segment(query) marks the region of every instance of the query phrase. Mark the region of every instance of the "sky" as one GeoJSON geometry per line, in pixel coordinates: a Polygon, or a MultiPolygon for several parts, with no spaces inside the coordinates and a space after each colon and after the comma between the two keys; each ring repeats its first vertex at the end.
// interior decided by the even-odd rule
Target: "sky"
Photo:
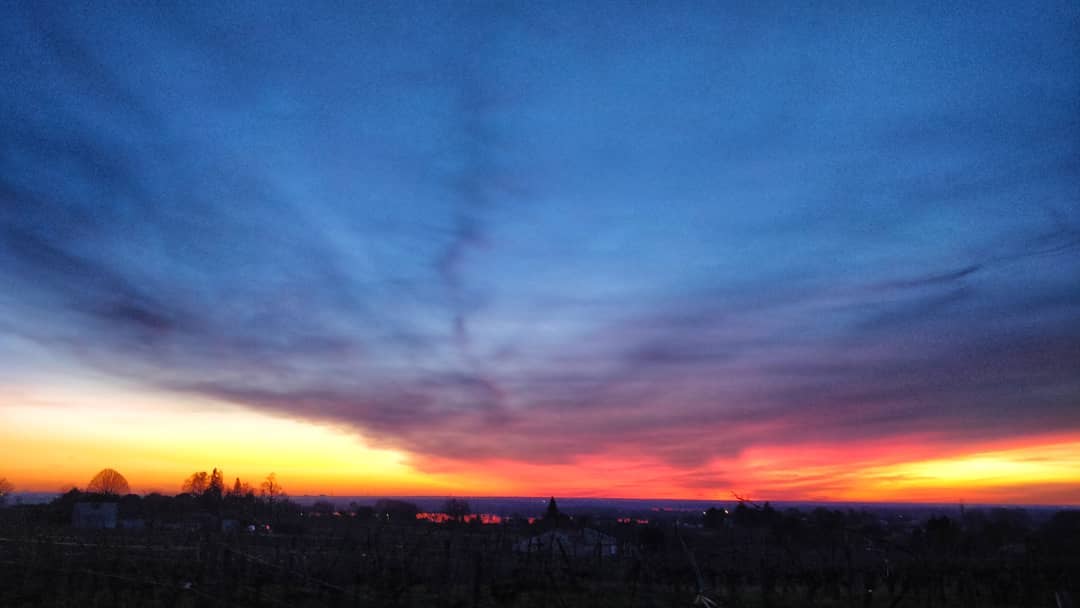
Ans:
{"type": "Polygon", "coordinates": [[[352,3],[345,6],[263,2],[188,6],[14,2],[0,21],[0,475],[27,492],[82,486],[103,466],[121,470],[137,491],[176,491],[190,472],[215,467],[255,483],[272,470],[291,493],[574,496],[850,500],[1080,504],[1080,6],[1073,2],[845,3],[724,3],[713,8],[690,3],[352,3]]]}

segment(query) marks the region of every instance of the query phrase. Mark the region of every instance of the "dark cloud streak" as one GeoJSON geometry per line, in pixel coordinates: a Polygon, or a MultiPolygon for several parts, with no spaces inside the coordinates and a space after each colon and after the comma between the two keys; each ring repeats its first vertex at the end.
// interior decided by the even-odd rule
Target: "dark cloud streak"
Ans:
{"type": "MultiPolygon", "coordinates": [[[[1077,123],[1062,118],[1061,100],[1078,87],[1075,58],[1053,60],[1066,92],[1048,92],[1040,109],[1022,103],[1036,82],[957,98],[951,80],[997,78],[965,64],[942,67],[894,40],[907,34],[874,29],[867,51],[912,64],[913,82],[940,81],[945,93],[882,78],[810,34],[819,64],[777,99],[754,88],[799,74],[805,41],[760,54],[747,37],[729,55],[748,63],[746,89],[712,86],[708,29],[645,50],[629,42],[652,34],[645,23],[615,20],[601,27],[531,14],[454,14],[417,21],[361,11],[351,16],[358,28],[396,43],[342,47],[341,32],[322,20],[300,19],[294,39],[269,20],[247,34],[244,11],[224,13],[208,35],[198,15],[143,12],[131,17],[59,9],[7,24],[41,47],[31,63],[0,77],[7,114],[0,127],[0,265],[2,328],[94,367],[163,390],[209,397],[281,415],[348,426],[379,444],[438,459],[504,458],[569,463],[578,455],[643,449],[687,470],[683,483],[696,488],[726,481],[701,467],[755,445],[883,440],[896,435],[935,434],[945,443],[1079,428],[1080,314],[1075,165],[1060,160],[1077,123]],[[1027,150],[1012,172],[998,171],[1027,150]],[[702,69],[679,68],[696,56],[702,69]]],[[[929,49],[969,32],[916,21],[929,49]]],[[[722,15],[704,14],[692,23],[720,23],[722,15]]]]}

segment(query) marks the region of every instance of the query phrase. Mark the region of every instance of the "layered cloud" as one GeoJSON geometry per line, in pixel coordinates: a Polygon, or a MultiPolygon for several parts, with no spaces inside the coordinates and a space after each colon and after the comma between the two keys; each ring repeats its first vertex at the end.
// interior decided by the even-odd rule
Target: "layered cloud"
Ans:
{"type": "Polygon", "coordinates": [[[346,426],[377,445],[406,451],[431,470],[469,460],[559,465],[647,453],[686,488],[731,482],[722,464],[756,447],[914,439],[941,449],[1051,432],[1080,433],[1080,128],[1076,120],[1080,67],[1076,8],[1063,3],[1029,8],[967,6],[944,12],[809,12],[613,14],[576,8],[501,12],[373,9],[344,14],[267,10],[214,13],[18,6],[0,28],[0,331],[61,358],[164,393],[203,395],[280,415],[346,426]]]}

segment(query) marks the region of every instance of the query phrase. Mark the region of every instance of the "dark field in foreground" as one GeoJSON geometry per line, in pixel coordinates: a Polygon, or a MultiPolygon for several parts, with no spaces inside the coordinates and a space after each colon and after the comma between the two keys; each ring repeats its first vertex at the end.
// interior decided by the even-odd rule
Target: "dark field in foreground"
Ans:
{"type": "MultiPolygon", "coordinates": [[[[163,496],[155,512],[145,498],[138,529],[86,530],[70,526],[72,501],[0,509],[0,606],[509,606],[674,606],[1001,607],[1056,606],[1080,595],[1080,511],[1064,511],[1034,521],[1025,510],[967,510],[956,516],[913,519],[855,510],[776,510],[766,505],[741,505],[726,511],[656,514],[647,525],[585,515],[508,519],[497,525],[449,522],[440,524],[401,517],[387,519],[384,510],[364,506],[314,508],[249,498],[175,504],[163,496]]],[[[80,501],[107,500],[84,495],[80,501]]]]}

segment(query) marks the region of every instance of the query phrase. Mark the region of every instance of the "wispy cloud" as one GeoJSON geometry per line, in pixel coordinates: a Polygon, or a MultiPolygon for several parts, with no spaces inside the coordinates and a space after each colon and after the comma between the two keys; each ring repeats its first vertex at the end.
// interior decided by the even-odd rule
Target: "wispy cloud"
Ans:
{"type": "Polygon", "coordinates": [[[942,445],[1080,427],[1080,311],[1075,100],[1080,87],[1077,33],[1052,14],[1076,10],[1059,5],[1014,16],[964,5],[946,20],[915,11],[843,17],[832,37],[815,29],[836,15],[740,14],[693,8],[693,15],[597,14],[595,10],[411,13],[371,8],[340,15],[270,13],[253,22],[241,6],[211,16],[149,7],[133,11],[18,6],[0,30],[0,263],[0,328],[101,370],[164,391],[199,394],[289,416],[331,422],[431,461],[483,458],[567,464],[584,455],[646,450],[682,472],[685,487],[724,483],[725,475],[705,466],[754,446],[881,439],[931,432],[942,445]]]}

